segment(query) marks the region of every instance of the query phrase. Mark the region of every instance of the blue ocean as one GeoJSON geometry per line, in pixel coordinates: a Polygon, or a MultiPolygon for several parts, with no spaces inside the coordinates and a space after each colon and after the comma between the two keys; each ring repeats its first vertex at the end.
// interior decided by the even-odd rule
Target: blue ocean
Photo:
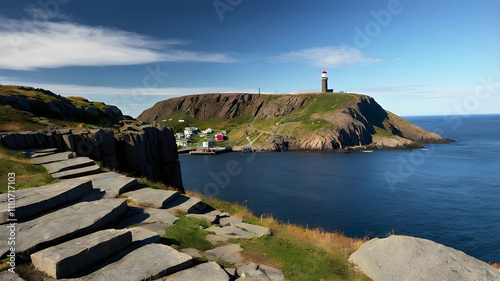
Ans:
{"type": "Polygon", "coordinates": [[[233,202],[243,203],[257,215],[270,214],[280,219],[312,228],[317,227],[333,231],[338,230],[351,237],[377,236],[385,237],[392,233],[408,235],[432,240],[460,250],[486,262],[500,262],[500,115],[472,115],[468,116],[441,116],[405,117],[408,121],[423,128],[460,142],[445,144],[429,144],[423,149],[341,153],[289,152],[273,153],[228,153],[215,156],[180,156],[182,174],[185,188],[233,202]]]}

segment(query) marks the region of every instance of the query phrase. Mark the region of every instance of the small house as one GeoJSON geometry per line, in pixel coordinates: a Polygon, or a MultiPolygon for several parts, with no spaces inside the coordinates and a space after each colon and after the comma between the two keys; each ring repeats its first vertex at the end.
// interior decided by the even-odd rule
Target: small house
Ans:
{"type": "Polygon", "coordinates": [[[210,141],[205,141],[207,142],[203,142],[202,145],[203,148],[211,148],[212,146],[212,142],[210,141]]]}
{"type": "Polygon", "coordinates": [[[180,120],[178,120],[178,122],[183,123],[186,121],[182,119],[180,120]]]}
{"type": "Polygon", "coordinates": [[[218,141],[223,141],[224,140],[224,136],[222,134],[219,134],[215,135],[215,140],[218,141]]]}
{"type": "Polygon", "coordinates": [[[188,146],[188,139],[184,138],[180,138],[182,139],[177,139],[176,142],[177,146],[188,146]]]}

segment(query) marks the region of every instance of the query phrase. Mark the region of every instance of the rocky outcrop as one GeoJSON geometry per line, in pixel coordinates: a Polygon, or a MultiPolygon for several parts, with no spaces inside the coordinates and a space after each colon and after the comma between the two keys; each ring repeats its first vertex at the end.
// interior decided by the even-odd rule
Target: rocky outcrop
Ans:
{"type": "Polygon", "coordinates": [[[394,235],[387,238],[381,239],[376,238],[365,243],[355,252],[350,256],[349,261],[356,264],[356,268],[364,273],[369,277],[376,281],[407,280],[451,280],[455,281],[478,280],[500,280],[500,272],[486,263],[457,250],[429,240],[406,236],[396,236],[394,235]]]}
{"type": "Polygon", "coordinates": [[[115,124],[121,120],[132,119],[128,116],[124,116],[118,107],[98,102],[94,103],[100,107],[98,107],[92,102],[80,97],[68,98],[55,94],[48,90],[19,86],[0,86],[0,105],[7,105],[18,110],[29,112],[35,115],[50,118],[105,125],[115,124]]]}
{"type": "MultiPolygon", "coordinates": [[[[60,151],[68,151],[34,158],[36,164],[45,164],[66,159],[70,159],[76,156],[83,156],[98,161],[102,161],[104,165],[112,169],[131,173],[140,176],[144,176],[152,180],[162,182],[183,192],[183,187],[176,144],[172,130],[168,128],[162,128],[150,126],[142,126],[138,132],[116,133],[112,131],[100,129],[93,130],[81,129],[49,129],[41,131],[26,132],[0,133],[1,144],[12,149],[41,148],[56,148],[60,151]]],[[[61,171],[53,175],[63,178],[86,175],[99,172],[98,166],[79,168],[82,170],[61,171]]]]}
{"type": "Polygon", "coordinates": [[[142,121],[151,122],[175,112],[187,114],[193,119],[202,120],[213,119],[227,119],[243,116],[252,116],[254,121],[265,120],[273,120],[268,124],[277,124],[268,132],[261,131],[258,133],[268,133],[269,139],[268,148],[276,150],[290,149],[295,150],[329,151],[354,148],[369,149],[377,148],[392,149],[417,148],[426,143],[443,143],[451,141],[440,136],[422,129],[395,115],[383,109],[373,98],[364,95],[348,94],[330,94],[276,95],[240,94],[205,94],[180,97],[159,102],[139,115],[137,119],[142,121]]]}

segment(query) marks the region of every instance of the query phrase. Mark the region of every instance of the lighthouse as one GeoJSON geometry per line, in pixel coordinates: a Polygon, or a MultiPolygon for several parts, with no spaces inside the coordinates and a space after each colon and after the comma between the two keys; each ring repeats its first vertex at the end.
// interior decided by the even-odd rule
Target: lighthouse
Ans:
{"type": "Polygon", "coordinates": [[[322,87],[321,86],[322,90],[322,93],[324,93],[328,92],[328,79],[326,70],[323,70],[322,75],[322,79],[321,83],[322,87]]]}

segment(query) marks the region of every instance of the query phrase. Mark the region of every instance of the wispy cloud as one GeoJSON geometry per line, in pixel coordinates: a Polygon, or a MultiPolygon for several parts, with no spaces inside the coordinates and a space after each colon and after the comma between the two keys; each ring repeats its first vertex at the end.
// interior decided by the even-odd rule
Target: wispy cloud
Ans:
{"type": "Polygon", "coordinates": [[[313,66],[322,67],[337,67],[359,63],[372,63],[380,61],[382,59],[365,58],[360,50],[349,46],[328,46],[324,47],[317,47],[282,53],[275,58],[282,61],[300,61],[313,66]]]}
{"type": "Polygon", "coordinates": [[[55,68],[69,66],[96,66],[144,64],[155,62],[213,62],[224,63],[237,61],[226,54],[216,53],[208,53],[182,50],[178,48],[189,43],[181,40],[161,40],[135,33],[110,28],[81,25],[70,22],[38,22],[0,18],[0,69],[31,70],[42,68],[55,68]]]}

